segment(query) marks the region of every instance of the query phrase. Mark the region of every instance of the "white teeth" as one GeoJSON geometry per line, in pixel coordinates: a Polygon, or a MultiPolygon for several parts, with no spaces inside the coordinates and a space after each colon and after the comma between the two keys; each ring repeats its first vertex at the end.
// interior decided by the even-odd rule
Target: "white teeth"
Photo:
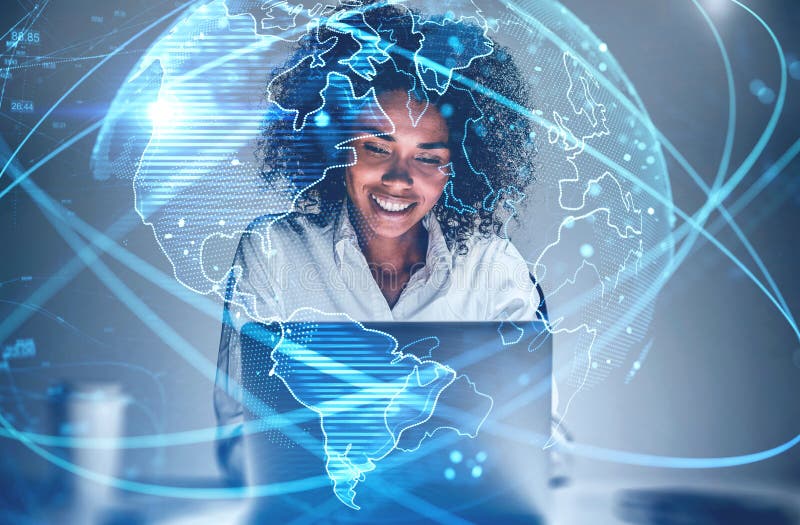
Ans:
{"type": "Polygon", "coordinates": [[[404,204],[394,203],[381,199],[374,195],[370,194],[374,201],[383,209],[387,211],[396,212],[402,211],[410,207],[414,203],[410,203],[404,204]]]}

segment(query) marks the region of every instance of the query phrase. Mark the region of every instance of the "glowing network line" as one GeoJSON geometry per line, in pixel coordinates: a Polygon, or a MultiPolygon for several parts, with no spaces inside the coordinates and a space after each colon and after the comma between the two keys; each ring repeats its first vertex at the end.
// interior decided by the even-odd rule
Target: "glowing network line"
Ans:
{"type": "MultiPolygon", "coordinates": [[[[27,32],[39,18],[42,14],[49,1],[50,0],[45,0],[42,6],[35,6],[34,10],[39,9],[35,16],[31,17],[31,12],[29,12],[9,29],[3,36],[4,39],[8,34],[8,33],[13,31],[18,25],[30,18],[26,25],[23,27],[23,31],[27,32]]],[[[5,93],[6,86],[8,82],[8,78],[3,79],[2,89],[0,89],[0,104],[3,101],[5,93]]],[[[19,44],[19,39],[10,46],[10,50],[15,50],[19,44]]],[[[2,172],[0,172],[0,176],[2,176],[2,172]]]]}
{"type": "MultiPolygon", "coordinates": [[[[666,136],[661,133],[651,122],[642,102],[633,86],[629,86],[630,94],[636,99],[638,106],[631,103],[629,99],[600,72],[588,62],[583,65],[610,93],[644,125],[655,133],[660,142],[675,159],[697,185],[708,195],[710,190],[697,172],[666,136]]],[[[502,0],[511,10],[532,24],[560,48],[573,54],[578,53],[545,25],[509,0],[502,0]]],[[[734,224],[732,217],[729,219],[722,203],[723,199],[719,199],[719,208],[726,221],[730,223],[735,233],[759,266],[760,270],[764,273],[773,291],[779,294],[777,287],[750,243],[739,227],[734,224]]],[[[722,52],[723,60],[727,65],[727,54],[716,29],[712,23],[712,30],[715,35],[715,39],[722,52]]],[[[771,30],[761,19],[757,19],[770,35],[776,44],[777,40],[771,30]]],[[[726,65],[726,73],[730,94],[733,83],[732,77],[728,76],[728,68],[726,65]]],[[[753,164],[746,168],[746,159],[738,168],[737,173],[742,170],[749,171],[753,164]]],[[[731,141],[732,128],[729,126],[726,138],[726,144],[731,141]]],[[[771,136],[772,130],[768,126],[762,137],[766,135],[771,136]]],[[[765,141],[758,152],[760,154],[766,146],[765,141]]],[[[781,112],[773,109],[773,118],[781,112]]],[[[778,53],[782,58],[782,53],[778,45],[778,53]]],[[[781,303],[785,306],[785,301],[780,297],[781,303]]],[[[779,102],[784,99],[779,95],[779,102]]],[[[608,60],[614,60],[609,55],[608,60]]],[[[723,152],[723,160],[726,158],[723,152]]],[[[687,244],[690,248],[692,243],[687,244]]],[[[720,169],[719,174],[724,170],[720,169]]]]}
{"type": "MultiPolygon", "coordinates": [[[[63,233],[62,234],[63,236],[63,233]]],[[[102,279],[102,276],[101,277],[102,279]]]]}
{"type": "MultiPolygon", "coordinates": [[[[790,313],[776,300],[759,280],[726,248],[701,227],[705,219],[697,220],[684,212],[670,203],[664,202],[663,198],[648,186],[640,183],[639,185],[663,204],[675,211],[681,216],[692,229],[700,233],[719,249],[738,266],[742,269],[747,276],[756,283],[758,287],[762,290],[784,316],[797,334],[797,329],[792,318],[790,313]]],[[[754,162],[754,160],[760,153],[759,149],[763,150],[773,129],[768,126],[756,147],[737,171],[728,183],[723,186],[722,192],[730,193],[735,185],[731,181],[744,176],[750,168],[747,164],[754,162]]],[[[633,175],[614,163],[612,167],[616,169],[632,182],[637,183],[637,179],[633,175]]],[[[771,118],[770,124],[774,129],[774,124],[782,106],[782,102],[776,105],[776,109],[771,118]]],[[[782,70],[783,74],[781,94],[778,101],[782,101],[783,95],[785,91],[785,71],[782,70]]],[[[780,47],[771,31],[767,28],[777,46],[780,52],[780,47]]],[[[766,27],[762,20],[759,17],[759,21],[766,27]]],[[[592,147],[587,150],[592,153],[592,147]]],[[[720,196],[718,193],[717,198],[721,201],[720,196]]],[[[697,214],[702,217],[702,212],[697,214]]],[[[606,159],[600,158],[600,160],[608,160],[606,159]]],[[[619,322],[617,326],[622,326],[619,322]]]]}
{"type": "MultiPolygon", "coordinates": [[[[777,303],[761,285],[757,283],[782,312],[797,333],[793,318],[788,314],[788,309],[774,282],[755,251],[739,228],[721,204],[721,200],[717,207],[721,208],[724,217],[741,240],[764,274],[779,299],[780,303],[777,303]]],[[[663,284],[656,283],[648,292],[652,292],[644,295],[633,308],[629,308],[624,315],[616,320],[611,329],[605,332],[610,334],[619,333],[623,326],[628,326],[632,319],[646,306],[647,298],[658,292],[663,284]]],[[[723,158],[714,187],[715,189],[721,182],[729,154],[728,147],[732,140],[734,116],[733,109],[729,117],[729,127],[726,139],[726,149],[723,153],[723,158]]],[[[681,250],[670,263],[669,271],[665,271],[665,275],[670,275],[687,256],[697,234],[696,232],[688,241],[684,243],[681,250]]],[[[722,53],[728,75],[729,91],[733,94],[733,83],[728,60],[724,47],[713,25],[707,17],[706,18],[711,26],[722,53]]],[[[578,390],[572,394],[562,416],[562,422],[565,417],[570,404],[585,383],[591,362],[591,350],[592,344],[587,351],[587,368],[578,390]]],[[[776,120],[782,108],[782,103],[785,92],[785,72],[783,68],[781,95],[771,118],[771,122],[776,120]]],[[[761,145],[762,149],[766,146],[766,138],[772,133],[768,126],[761,138],[765,142],[761,145]]],[[[773,35],[773,39],[778,48],[778,52],[782,59],[782,53],[778,44],[773,35]]],[[[698,224],[702,225],[710,212],[699,220],[698,224]]],[[[707,188],[697,176],[698,181],[703,189],[707,188]]],[[[665,277],[660,283],[667,282],[665,277]]],[[[748,158],[752,156],[755,150],[753,150],[748,158]]],[[[702,210],[696,215],[702,215],[702,210]]],[[[698,230],[690,230],[690,232],[696,231],[702,233],[698,230]]],[[[713,189],[706,193],[713,193],[713,189]]],[[[743,166],[747,163],[746,159],[743,166]]]]}
{"type": "MultiPolygon", "coordinates": [[[[78,87],[96,71],[108,61],[115,56],[133,42],[147,33],[163,21],[168,19],[185,8],[193,1],[189,0],[159,18],[150,24],[123,43],[116,49],[101,60],[90,69],[79,79],[53,104],[30,130],[20,143],[11,153],[0,171],[0,179],[4,175],[11,163],[22,148],[41,125],[58,106],[78,87]]],[[[0,194],[0,200],[19,183],[19,178],[7,186],[0,194]]]]}
{"type": "MultiPolygon", "coordinates": [[[[682,215],[685,221],[684,227],[687,232],[695,232],[712,243],[747,274],[784,315],[797,334],[797,328],[777,287],[756,255],[754,258],[772,287],[775,298],[771,295],[764,285],[710,233],[702,227],[713,209],[722,209],[722,203],[738,185],[751,168],[753,164],[765,147],[775,127],[785,93],[785,65],[779,45],[773,33],[760,18],[745,6],[733,0],[737,4],[752,14],[769,32],[778,49],[782,65],[781,69],[782,75],[781,88],[778,99],[779,101],[767,127],[755,147],[729,180],[721,185],[726,169],[722,169],[729,161],[730,154],[729,145],[732,141],[733,128],[731,122],[735,122],[732,110],[729,116],[729,131],[726,137],[726,144],[719,170],[713,186],[703,188],[710,196],[705,205],[692,217],[682,215]]],[[[653,466],[660,466],[674,468],[711,468],[715,466],[732,466],[761,460],[778,454],[797,444],[800,435],[784,444],[762,452],[726,458],[671,458],[660,456],[651,456],[615,451],[582,445],[574,447],[574,453],[589,455],[601,459],[653,466]]],[[[743,203],[736,210],[735,214],[762,191],[786,166],[797,155],[800,148],[799,140],[785,153],[781,160],[772,165],[768,171],[751,186],[747,193],[738,200],[736,204],[743,203]]],[[[688,254],[693,241],[681,245],[681,259],[673,265],[672,272],[688,254]]],[[[9,433],[24,442],[25,438],[24,434],[15,434],[7,427],[5,419],[1,421],[9,433]]],[[[9,159],[1,173],[5,172],[10,162],[27,140],[27,137],[9,159]]],[[[25,177],[31,174],[47,160],[26,172],[25,177]]],[[[724,219],[734,228],[732,217],[724,219]]],[[[746,243],[746,238],[743,234],[739,237],[746,243]]],[[[680,164],[682,156],[677,155],[677,159],[680,164]]],[[[1,197],[8,192],[8,187],[0,196],[1,197]]],[[[676,207],[671,208],[680,213],[680,209],[676,207]]],[[[21,181],[16,178],[14,186],[21,181]]],[[[727,72],[729,67],[725,58],[727,72]]],[[[692,175],[692,170],[686,170],[692,175]]],[[[662,143],[668,144],[667,140],[662,143]]]]}
{"type": "MultiPolygon", "coordinates": [[[[674,211],[699,233],[713,244],[748,276],[775,305],[792,328],[800,341],[800,333],[793,318],[782,300],[776,299],[745,265],[717,240],[701,227],[708,216],[733,190],[738,183],[749,171],[756,159],[764,149],[773,131],[782,110],[786,87],[786,79],[785,62],[780,45],[770,28],[749,9],[745,8],[766,28],[776,47],[781,63],[781,85],[777,102],[767,127],[755,147],[731,177],[715,195],[718,202],[714,202],[712,196],[696,215],[700,220],[691,217],[651,187],[644,183],[629,171],[588,145],[584,148],[587,152],[648,193],[670,210],[674,211]]],[[[455,80],[473,89],[487,94],[496,100],[534,120],[547,130],[555,125],[536,113],[532,112],[460,75],[454,74],[455,80]]],[[[651,288],[652,292],[645,295],[634,308],[628,310],[623,319],[619,319],[607,333],[619,333],[622,326],[627,326],[632,318],[641,311],[646,301],[664,285],[666,278],[651,288]]],[[[688,249],[680,254],[681,258],[671,262],[671,271],[664,274],[670,275],[688,254],[688,249]]],[[[425,65],[434,68],[443,66],[427,61],[425,65]]],[[[755,261],[761,261],[756,254],[755,261]]],[[[403,53],[399,48],[396,52],[403,53]]],[[[767,272],[768,280],[772,281],[767,272]]],[[[750,244],[745,240],[746,245],[750,244]]]]}
{"type": "MultiPolygon", "coordinates": [[[[239,487],[227,489],[190,489],[140,483],[116,478],[92,472],[58,458],[56,465],[80,476],[97,481],[104,481],[115,487],[135,492],[183,498],[189,497],[204,498],[219,498],[269,496],[307,490],[318,487],[314,484],[273,484],[251,487],[246,491],[239,487]]],[[[164,340],[159,330],[166,326],[156,315],[140,304],[131,304],[127,302],[131,297],[130,292],[124,293],[127,289],[121,282],[115,280],[114,274],[102,264],[97,269],[90,267],[128,307],[148,324],[147,318],[156,323],[156,327],[150,326],[164,340]],[[145,310],[144,316],[140,312],[141,308],[145,310]]],[[[11,436],[20,440],[33,451],[52,461],[53,455],[42,449],[26,435],[20,432],[12,426],[0,414],[0,422],[11,436]]],[[[196,352],[192,354],[190,348],[176,348],[173,340],[177,339],[177,343],[183,341],[178,334],[168,333],[165,341],[202,372],[203,368],[198,366],[197,361],[204,361],[196,352]]],[[[293,439],[313,453],[319,453],[318,448],[308,442],[309,438],[301,433],[299,442],[296,429],[293,439]]],[[[275,426],[283,430],[293,428],[285,416],[275,426]]],[[[52,222],[66,240],[70,242],[69,231],[59,227],[59,221],[52,222]]],[[[48,198],[33,191],[32,196],[37,200],[48,198]]],[[[245,404],[260,404],[248,399],[245,395],[245,404]]],[[[32,181],[25,181],[26,189],[32,185],[32,181]]],[[[53,213],[48,207],[47,212],[53,213]]]]}

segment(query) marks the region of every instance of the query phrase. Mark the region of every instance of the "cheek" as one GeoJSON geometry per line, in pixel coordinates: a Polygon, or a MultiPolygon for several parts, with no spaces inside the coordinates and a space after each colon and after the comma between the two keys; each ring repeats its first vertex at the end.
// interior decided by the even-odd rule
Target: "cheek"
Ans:
{"type": "Polygon", "coordinates": [[[346,167],[345,176],[345,182],[349,193],[351,193],[362,184],[363,180],[363,175],[362,170],[359,169],[357,165],[346,167]]]}
{"type": "Polygon", "coordinates": [[[344,180],[345,190],[351,201],[355,201],[355,197],[356,197],[354,189],[357,187],[357,175],[354,174],[352,167],[348,167],[345,169],[344,180]]]}
{"type": "Polygon", "coordinates": [[[357,163],[346,168],[347,178],[348,184],[352,183],[356,188],[366,184],[373,184],[377,178],[379,181],[381,177],[380,171],[371,166],[360,157],[357,163]]]}
{"type": "Polygon", "coordinates": [[[425,194],[426,203],[431,207],[438,201],[442,194],[448,179],[446,177],[438,180],[428,182],[420,191],[425,194]]]}

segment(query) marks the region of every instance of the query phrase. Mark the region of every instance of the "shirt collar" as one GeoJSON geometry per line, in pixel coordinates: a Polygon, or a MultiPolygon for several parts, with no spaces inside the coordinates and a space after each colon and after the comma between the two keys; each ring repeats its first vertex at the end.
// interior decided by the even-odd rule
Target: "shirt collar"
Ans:
{"type": "MultiPolygon", "coordinates": [[[[428,232],[428,244],[425,268],[429,273],[435,270],[444,269],[448,270],[452,269],[453,255],[447,245],[445,237],[440,224],[431,209],[422,219],[422,225],[428,232]]],[[[340,206],[333,225],[333,233],[334,255],[337,264],[341,267],[341,251],[348,240],[358,249],[358,242],[355,230],[350,220],[347,210],[347,200],[345,199],[340,206]]]]}
{"type": "Polygon", "coordinates": [[[438,220],[433,213],[432,209],[422,218],[422,225],[428,232],[428,247],[426,257],[426,265],[431,271],[441,269],[439,268],[448,270],[452,269],[453,255],[447,245],[445,237],[438,220]]]}
{"type": "Polygon", "coordinates": [[[355,230],[350,220],[347,211],[347,201],[345,198],[340,205],[333,224],[333,228],[334,236],[333,240],[335,249],[337,248],[347,241],[351,241],[356,245],[358,244],[355,230]]]}

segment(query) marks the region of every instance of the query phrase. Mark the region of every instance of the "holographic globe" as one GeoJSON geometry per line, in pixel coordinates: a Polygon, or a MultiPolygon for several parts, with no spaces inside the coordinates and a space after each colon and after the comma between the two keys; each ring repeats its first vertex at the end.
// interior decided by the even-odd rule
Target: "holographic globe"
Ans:
{"type": "MultiPolygon", "coordinates": [[[[394,3],[416,9],[423,44],[416,55],[418,79],[430,90],[446,90],[451,83],[479,90],[458,74],[469,62],[469,47],[446,39],[448,24],[471,24],[508,51],[530,85],[530,101],[514,109],[533,126],[531,136],[537,152],[532,185],[503,203],[510,217],[507,232],[545,293],[556,355],[555,378],[559,390],[558,413],[565,414],[576,393],[601,383],[614,369],[630,368],[634,359],[649,343],[648,329],[673,251],[670,184],[657,132],[635,90],[608,48],[588,27],[556,1],[411,1],[394,3]],[[440,41],[454,50],[427,58],[424,45],[440,41]]],[[[287,212],[304,188],[289,180],[265,184],[258,147],[265,121],[277,104],[267,96],[268,81],[286,62],[297,42],[325,22],[331,7],[316,3],[216,0],[198,3],[151,45],[116,96],[93,151],[94,177],[130,179],[135,207],[173,267],[177,281],[197,293],[222,296],[239,236],[256,217],[287,212]]],[[[377,28],[361,27],[348,33],[361,44],[350,62],[354,72],[380,60],[391,38],[377,28]]],[[[327,111],[325,96],[309,125],[324,126],[327,111]]],[[[325,57],[311,57],[312,65],[325,57]]],[[[349,3],[357,11],[360,2],[349,3]]]]}

